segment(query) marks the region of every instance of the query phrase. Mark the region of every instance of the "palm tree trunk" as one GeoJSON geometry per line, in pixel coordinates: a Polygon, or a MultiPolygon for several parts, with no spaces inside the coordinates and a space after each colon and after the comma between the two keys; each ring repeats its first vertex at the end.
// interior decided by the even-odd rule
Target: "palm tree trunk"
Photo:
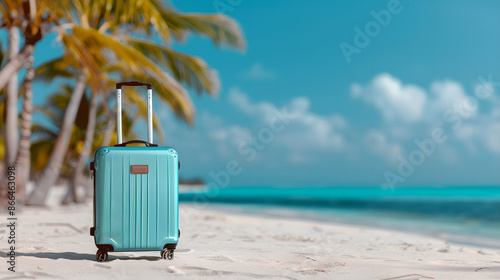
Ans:
{"type": "MultiPolygon", "coordinates": [[[[18,145],[18,74],[16,71],[8,81],[6,92],[6,97],[4,109],[5,111],[5,124],[4,128],[5,146],[5,155],[4,159],[5,167],[11,166],[15,163],[18,145]]],[[[18,29],[15,27],[10,27],[8,31],[9,44],[8,45],[7,56],[8,60],[13,59],[18,54],[19,50],[20,35],[18,29]]],[[[0,191],[0,204],[3,210],[4,209],[7,201],[7,195],[8,191],[6,187],[2,187],[0,191]]],[[[2,186],[7,186],[5,172],[0,173],[0,182],[2,182],[2,186]]]]}
{"type": "Polygon", "coordinates": [[[33,89],[32,84],[35,74],[33,67],[34,61],[34,57],[29,57],[27,60],[26,75],[24,84],[25,90],[23,105],[21,126],[19,146],[16,161],[17,176],[16,177],[16,199],[19,204],[24,204],[26,183],[29,181],[30,175],[30,169],[31,161],[30,154],[32,127],[32,112],[33,108],[32,104],[33,98],[33,89]]]}
{"type": "MultiPolygon", "coordinates": [[[[112,138],[116,123],[116,111],[112,110],[108,112],[109,118],[104,134],[103,140],[101,146],[110,146],[111,142],[111,138],[112,138]]],[[[93,185],[90,185],[86,187],[86,192],[85,196],[88,200],[89,199],[93,197],[93,185]]]]}
{"type": "Polygon", "coordinates": [[[87,162],[88,157],[91,151],[93,144],[95,128],[98,103],[97,104],[98,94],[93,94],[91,98],[89,109],[89,116],[86,131],[86,137],[85,142],[83,147],[77,164],[73,172],[72,178],[68,187],[68,190],[61,204],[68,204],[72,202],[72,201],[77,203],[81,201],[77,194],[77,189],[78,185],[84,177],[83,172],[87,162]]]}
{"type": "MultiPolygon", "coordinates": [[[[14,164],[17,155],[18,141],[18,73],[14,72],[8,82],[6,90],[5,119],[5,164],[8,166],[14,164]]],[[[9,61],[15,58],[19,52],[19,47],[20,35],[18,29],[15,27],[11,27],[8,31],[9,44],[7,53],[9,61]]]]}
{"type": "Polygon", "coordinates": [[[102,146],[110,146],[111,142],[111,138],[112,138],[116,123],[116,111],[114,110],[110,110],[109,117],[110,115],[108,123],[106,127],[105,133],[103,139],[102,146]]]}
{"type": "Polygon", "coordinates": [[[87,73],[84,69],[79,76],[64,115],[63,123],[48,162],[44,169],[40,178],[35,184],[35,189],[29,197],[27,201],[27,205],[44,205],[47,196],[50,189],[56,182],[59,176],[68,147],[71,135],[72,128],[75,120],[79,105],[85,90],[87,81],[87,73]]]}
{"type": "Polygon", "coordinates": [[[34,50],[34,45],[30,44],[25,44],[21,50],[14,58],[10,59],[6,65],[0,70],[0,90],[4,88],[9,82],[12,75],[16,73],[23,67],[26,60],[33,54],[34,50]]]}

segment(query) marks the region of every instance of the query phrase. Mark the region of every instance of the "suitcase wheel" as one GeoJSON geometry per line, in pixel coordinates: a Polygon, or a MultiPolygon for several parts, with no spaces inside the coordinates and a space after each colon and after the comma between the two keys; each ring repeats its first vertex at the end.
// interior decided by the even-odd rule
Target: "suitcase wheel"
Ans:
{"type": "Polygon", "coordinates": [[[108,255],[107,251],[103,250],[98,250],[96,254],[96,260],[99,262],[103,262],[107,260],[108,259],[108,255]]]}
{"type": "Polygon", "coordinates": [[[172,249],[168,249],[166,248],[161,251],[161,258],[164,259],[172,260],[174,257],[174,250],[172,249]]]}

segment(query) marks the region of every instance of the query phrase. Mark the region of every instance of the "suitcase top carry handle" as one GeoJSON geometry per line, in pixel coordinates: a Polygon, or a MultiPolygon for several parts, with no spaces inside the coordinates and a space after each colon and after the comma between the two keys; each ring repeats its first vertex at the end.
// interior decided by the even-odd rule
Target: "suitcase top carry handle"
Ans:
{"type": "Polygon", "coordinates": [[[123,85],[124,86],[144,86],[148,88],[146,89],[152,89],[152,85],[150,83],[146,83],[135,81],[131,81],[129,82],[121,82],[116,84],[116,89],[121,89],[123,85]]]}
{"type": "Polygon", "coordinates": [[[122,144],[122,117],[121,112],[122,114],[121,97],[121,86],[147,86],[147,122],[148,142],[152,144],[153,142],[153,135],[152,100],[152,88],[151,84],[134,81],[129,82],[122,82],[116,84],[117,104],[117,145],[122,144]]]}
{"type": "Polygon", "coordinates": [[[158,147],[158,145],[157,144],[153,144],[146,141],[140,140],[133,140],[123,143],[114,145],[114,147],[124,147],[128,145],[129,144],[144,144],[148,147],[158,147]]]}

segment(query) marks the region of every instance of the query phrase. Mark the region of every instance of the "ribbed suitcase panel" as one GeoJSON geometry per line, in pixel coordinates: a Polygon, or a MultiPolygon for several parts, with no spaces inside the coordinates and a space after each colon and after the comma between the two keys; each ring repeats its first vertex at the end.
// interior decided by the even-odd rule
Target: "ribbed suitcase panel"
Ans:
{"type": "Polygon", "coordinates": [[[165,148],[161,153],[146,149],[128,148],[115,148],[100,157],[99,149],[96,153],[96,230],[95,235],[97,244],[110,244],[118,251],[147,250],[162,250],[164,243],[178,243],[178,202],[177,169],[177,154],[168,153],[165,148]],[[131,165],[148,165],[148,174],[131,174],[130,169],[131,165]]]}

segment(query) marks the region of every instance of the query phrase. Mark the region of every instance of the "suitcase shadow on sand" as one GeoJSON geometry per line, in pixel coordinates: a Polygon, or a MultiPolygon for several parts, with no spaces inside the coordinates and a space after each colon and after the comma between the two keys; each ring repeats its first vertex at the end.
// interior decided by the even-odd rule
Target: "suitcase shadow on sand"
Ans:
{"type": "MultiPolygon", "coordinates": [[[[51,259],[55,260],[59,259],[74,260],[88,260],[95,261],[97,255],[93,254],[82,253],[70,252],[39,252],[37,253],[16,253],[17,256],[36,257],[36,258],[51,259]]],[[[156,257],[157,256],[140,256],[136,257],[130,256],[113,256],[111,251],[110,256],[106,262],[111,262],[115,260],[136,260],[159,261],[163,261],[160,256],[156,257]]],[[[4,252],[0,252],[1,257],[5,257],[8,255],[4,252]]]]}

